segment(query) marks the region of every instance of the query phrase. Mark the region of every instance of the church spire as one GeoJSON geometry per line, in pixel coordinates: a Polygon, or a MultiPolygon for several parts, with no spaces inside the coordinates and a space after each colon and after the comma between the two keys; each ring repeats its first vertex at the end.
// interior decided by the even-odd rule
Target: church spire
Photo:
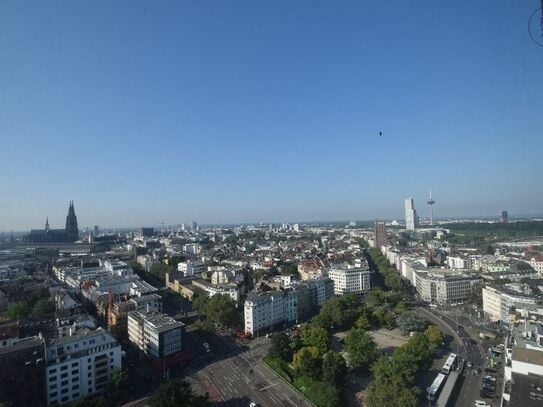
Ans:
{"type": "Polygon", "coordinates": [[[79,234],[77,220],[75,213],[73,201],[70,201],[69,209],[68,214],[66,218],[66,226],[65,230],[68,241],[73,242],[79,239],[79,234]]]}
{"type": "Polygon", "coordinates": [[[49,228],[48,216],[46,217],[45,230],[48,231],[49,231],[50,227],[49,228]]]}

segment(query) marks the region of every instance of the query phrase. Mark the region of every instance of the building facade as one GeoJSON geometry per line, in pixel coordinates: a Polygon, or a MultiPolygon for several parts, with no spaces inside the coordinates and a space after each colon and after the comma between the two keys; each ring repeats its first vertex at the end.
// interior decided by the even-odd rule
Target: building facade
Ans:
{"type": "Polygon", "coordinates": [[[327,270],[327,276],[333,281],[335,295],[343,295],[352,293],[359,294],[369,291],[371,288],[371,272],[367,264],[358,264],[353,265],[347,264],[342,264],[333,266],[327,270]]]}
{"type": "Polygon", "coordinates": [[[375,222],[374,226],[375,246],[376,247],[380,250],[381,247],[384,246],[388,243],[388,238],[386,226],[383,222],[375,222]]]}
{"type": "Polygon", "coordinates": [[[54,339],[46,348],[46,376],[45,381],[47,406],[60,405],[85,396],[99,393],[105,390],[106,385],[110,380],[113,369],[121,369],[121,346],[105,329],[99,328],[95,330],[81,330],[66,337],[54,339]]]}
{"type": "Polygon", "coordinates": [[[155,312],[147,312],[133,311],[128,313],[128,336],[130,342],[144,353],[155,358],[161,358],[173,355],[182,351],[183,346],[184,324],[166,315],[155,312]]]}
{"type": "Polygon", "coordinates": [[[447,304],[463,301],[469,298],[475,284],[482,281],[481,277],[478,274],[465,271],[454,271],[446,269],[430,269],[426,270],[416,270],[414,273],[416,290],[423,301],[432,303],[447,304]]]}
{"type": "Polygon", "coordinates": [[[45,402],[44,384],[45,382],[45,345],[42,337],[37,336],[20,339],[18,338],[0,339],[0,401],[6,401],[15,406],[23,406],[34,407],[43,406],[45,402]]]}
{"type": "Polygon", "coordinates": [[[529,287],[520,283],[512,283],[494,287],[490,286],[484,287],[482,291],[483,307],[483,311],[486,317],[494,321],[499,321],[505,325],[509,325],[509,316],[513,308],[520,307],[531,306],[537,304],[537,300],[531,294],[529,287]]]}
{"type": "Polygon", "coordinates": [[[418,226],[419,220],[417,213],[414,207],[414,202],[412,198],[407,198],[404,203],[405,207],[405,219],[406,229],[414,231],[418,226]]]}

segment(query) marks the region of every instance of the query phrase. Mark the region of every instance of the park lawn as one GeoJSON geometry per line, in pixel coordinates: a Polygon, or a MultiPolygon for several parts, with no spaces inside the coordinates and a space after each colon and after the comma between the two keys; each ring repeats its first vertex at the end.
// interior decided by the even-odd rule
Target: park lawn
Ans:
{"type": "Polygon", "coordinates": [[[264,363],[265,363],[271,368],[280,376],[282,377],[290,383],[292,382],[292,375],[291,370],[287,363],[281,359],[276,357],[270,356],[265,356],[263,359],[264,363]]]}

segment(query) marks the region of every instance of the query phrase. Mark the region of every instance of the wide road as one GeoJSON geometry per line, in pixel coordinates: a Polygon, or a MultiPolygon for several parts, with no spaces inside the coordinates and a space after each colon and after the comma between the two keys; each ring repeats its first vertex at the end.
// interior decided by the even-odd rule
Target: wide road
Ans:
{"type": "Polygon", "coordinates": [[[256,344],[252,344],[253,348],[238,347],[223,355],[218,355],[217,359],[207,362],[205,366],[199,368],[195,366],[194,372],[188,375],[188,380],[196,384],[209,394],[210,398],[219,406],[247,407],[250,402],[255,402],[262,406],[282,406],[286,407],[309,406],[302,396],[288,385],[262,362],[261,358],[266,355],[269,348],[269,342],[265,339],[256,344]]]}
{"type": "MultiPolygon", "coordinates": [[[[481,399],[479,394],[482,384],[482,378],[483,374],[482,369],[486,360],[484,352],[481,346],[471,336],[460,322],[457,324],[456,320],[431,308],[417,307],[420,311],[445,332],[449,333],[453,336],[454,340],[450,347],[463,359],[472,363],[474,367],[470,368],[466,367],[460,380],[462,380],[462,386],[452,396],[453,400],[456,396],[456,401],[454,405],[460,407],[470,407],[474,405],[475,400],[481,399]],[[481,373],[476,374],[474,370],[475,366],[481,369],[481,373]]],[[[494,401],[486,399],[489,403],[495,405],[494,401]]]]}

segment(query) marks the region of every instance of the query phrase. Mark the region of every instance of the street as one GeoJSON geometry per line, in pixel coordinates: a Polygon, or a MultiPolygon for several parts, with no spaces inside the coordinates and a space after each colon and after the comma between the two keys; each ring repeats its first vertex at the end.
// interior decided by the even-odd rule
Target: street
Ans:
{"type": "Polygon", "coordinates": [[[283,381],[277,374],[262,363],[261,358],[266,355],[269,348],[269,341],[263,339],[258,343],[250,343],[254,348],[244,347],[237,345],[228,352],[212,360],[206,360],[201,367],[196,360],[187,375],[187,380],[209,394],[209,396],[217,405],[246,407],[251,402],[255,402],[262,406],[282,406],[289,407],[309,405],[304,398],[283,381]]]}

